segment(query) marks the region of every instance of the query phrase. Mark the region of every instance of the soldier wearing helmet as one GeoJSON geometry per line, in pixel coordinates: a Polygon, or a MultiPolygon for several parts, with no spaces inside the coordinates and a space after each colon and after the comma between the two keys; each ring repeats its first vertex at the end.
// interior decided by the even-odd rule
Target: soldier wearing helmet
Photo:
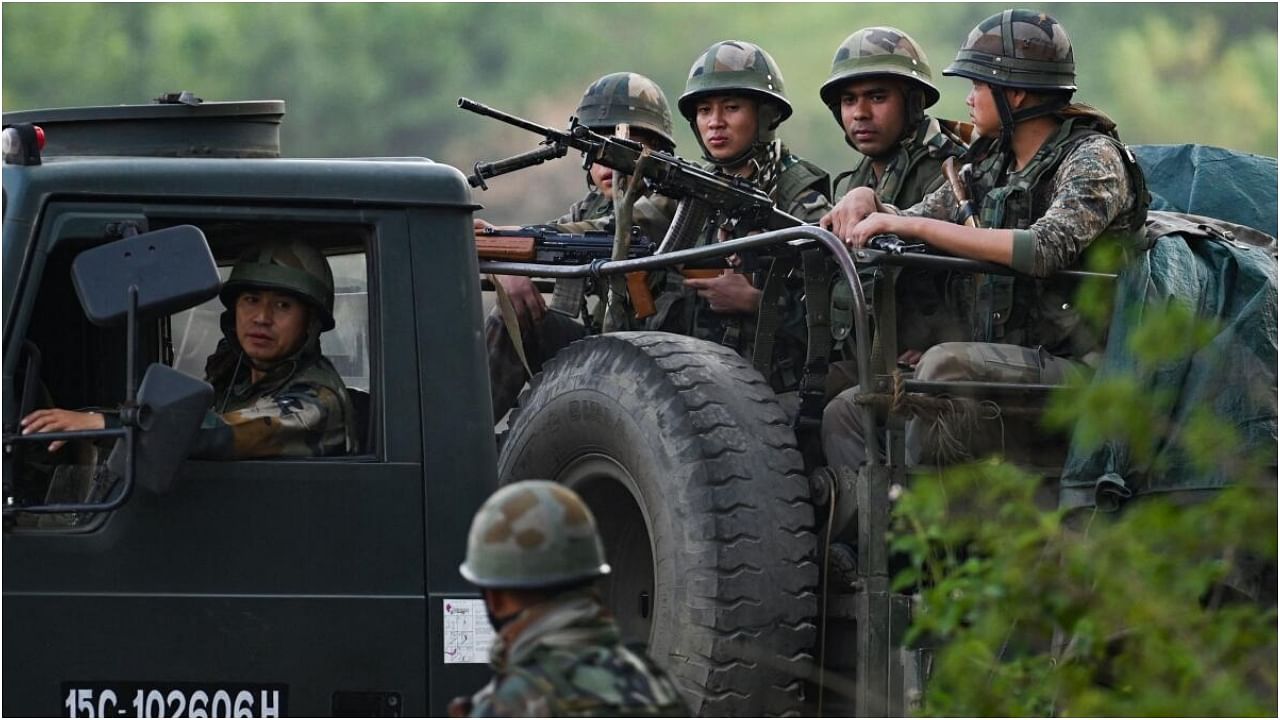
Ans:
{"type": "Polygon", "coordinates": [[[592,513],[575,492],[561,485],[545,481],[522,481],[501,488],[484,503],[473,520],[468,539],[466,559],[459,569],[464,578],[481,588],[489,618],[497,634],[490,655],[495,678],[472,697],[454,699],[448,712],[453,717],[602,716],[688,716],[688,712],[669,678],[644,655],[625,647],[610,613],[601,603],[593,582],[610,572],[592,513]]]}
{"type": "MultiPolygon", "coordinates": [[[[605,75],[587,87],[575,113],[581,123],[599,134],[612,135],[620,124],[628,125],[631,138],[660,151],[675,152],[672,118],[664,92],[651,79],[637,73],[619,72],[605,75]]],[[[583,280],[559,279],[553,308],[561,311],[548,313],[545,301],[527,276],[497,276],[515,311],[521,331],[522,349],[531,371],[536,373],[560,349],[588,334],[583,320],[598,330],[598,321],[587,314],[583,280]],[[572,296],[577,302],[561,300],[572,296]]],[[[498,307],[486,318],[486,339],[490,368],[491,392],[495,420],[502,418],[513,405],[526,377],[526,370],[498,307]]],[[[613,231],[613,170],[596,163],[587,172],[588,194],[554,223],[561,232],[613,231]]],[[[633,206],[633,220],[649,238],[659,239],[664,235],[674,213],[674,205],[664,196],[650,195],[639,198],[633,206]]],[[[484,220],[476,220],[477,229],[489,226],[484,220]]]]}
{"type": "MultiPolygon", "coordinates": [[[[833,183],[838,192],[844,179],[847,188],[870,187],[881,202],[907,208],[943,184],[942,162],[949,157],[960,157],[966,149],[972,127],[928,116],[925,111],[939,100],[940,94],[933,83],[932,70],[923,48],[908,34],[894,27],[865,27],[849,35],[836,49],[829,77],[818,92],[843,132],[845,141],[862,156],[854,169],[838,175],[833,183]]],[[[897,331],[901,363],[912,367],[925,349],[941,341],[963,339],[964,324],[955,317],[946,299],[947,287],[952,281],[947,273],[916,269],[902,269],[897,277],[897,331]]],[[[845,328],[852,327],[850,291],[842,279],[834,288],[833,323],[845,328]]],[[[857,377],[851,361],[843,361],[833,368],[833,375],[845,375],[844,387],[857,377]]]]}
{"type": "MultiPolygon", "coordinates": [[[[704,159],[716,170],[746,178],[771,196],[778,208],[807,222],[816,221],[830,206],[830,181],[827,172],[793,154],[777,136],[778,127],[793,113],[779,68],[769,53],[749,42],[730,40],[715,43],[694,61],[677,107],[697,137],[704,159]]],[[[764,279],[729,270],[713,279],[683,279],[677,272],[653,273],[663,279],[657,315],[649,319],[649,328],[679,332],[716,341],[751,356],[764,279]]],[[[798,285],[789,286],[772,301],[778,308],[769,316],[781,318],[770,379],[777,391],[795,389],[806,353],[802,290],[798,285]]],[[[732,239],[764,228],[735,225],[718,229],[719,239],[732,239]]]]}
{"type": "MultiPolygon", "coordinates": [[[[206,363],[206,379],[214,387],[214,404],[197,437],[191,456],[212,459],[322,456],[357,452],[353,407],[341,377],[320,351],[320,333],[333,328],[334,283],[328,261],[312,246],[297,241],[267,243],[249,250],[240,257],[219,294],[226,310],[220,319],[224,337],[206,363]]],[[[115,414],[47,409],[34,412],[23,420],[24,433],[61,430],[98,429],[118,423],[115,414]]]]}
{"type": "MultiPolygon", "coordinates": [[[[905,211],[879,204],[870,188],[856,188],[821,222],[856,249],[877,233],[893,233],[923,241],[936,249],[952,255],[1002,264],[1018,272],[1016,276],[984,275],[964,310],[970,321],[971,342],[938,344],[924,353],[917,368],[917,379],[933,381],[992,381],[1058,384],[1077,373],[1088,373],[1100,355],[1105,332],[1091,327],[1074,308],[1076,282],[1053,275],[1057,270],[1079,268],[1092,243],[1102,237],[1129,253],[1139,252],[1148,199],[1142,173],[1108,117],[1092,107],[1070,102],[1076,89],[1074,58],[1068,33],[1053,17],[1030,10],[1005,10],[975,26],[945,74],[970,79],[973,85],[966,102],[980,138],[965,156],[973,170],[968,192],[979,210],[980,228],[962,225],[955,191],[947,183],[905,211]]],[[[914,419],[908,426],[908,447],[916,459],[942,464],[1001,450],[1014,454],[1040,443],[1033,423],[1007,424],[996,420],[965,423],[946,415],[926,424],[914,419]]],[[[822,439],[831,464],[855,466],[864,462],[860,421],[852,393],[844,393],[826,407],[822,439]]]]}

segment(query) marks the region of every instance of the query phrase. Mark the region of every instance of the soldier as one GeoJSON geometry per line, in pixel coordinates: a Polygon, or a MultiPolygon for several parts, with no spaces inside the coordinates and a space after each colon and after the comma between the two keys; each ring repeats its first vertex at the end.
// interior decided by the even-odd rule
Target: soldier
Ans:
{"type": "MultiPolygon", "coordinates": [[[[975,342],[944,343],[927,350],[918,365],[917,378],[930,381],[993,381],[1055,384],[1090,368],[1101,354],[1102,335],[1090,327],[1073,307],[1075,283],[1050,276],[1059,269],[1080,267],[1086,247],[1104,235],[1137,248],[1146,213],[1147,195],[1141,170],[1115,133],[1115,124],[1095,108],[1070,102],[1076,87],[1072,48],[1065,28],[1050,16],[1025,10],[1005,10],[976,26],[945,74],[969,78],[974,83],[966,101],[980,140],[969,151],[975,170],[971,189],[981,214],[981,228],[958,224],[958,199],[948,183],[903,212],[878,202],[870,188],[854,188],[821,222],[854,248],[861,247],[875,234],[892,233],[918,239],[946,253],[1006,265],[1021,274],[1015,277],[988,275],[970,311],[975,342]]],[[[917,419],[908,424],[908,446],[917,461],[944,463],[1004,449],[1035,446],[1032,423],[1002,423],[999,418],[961,420],[952,413],[927,422],[917,419]]],[[[860,416],[850,390],[827,406],[822,436],[829,464],[855,467],[865,461],[860,416]]]]}
{"type": "MultiPolygon", "coordinates": [[[[612,135],[619,124],[629,124],[632,138],[660,151],[674,152],[671,114],[663,91],[652,80],[635,73],[622,72],[605,75],[587,87],[575,114],[584,125],[598,133],[612,135]]],[[[521,276],[498,276],[521,325],[524,355],[532,372],[539,372],[544,362],[570,343],[585,336],[588,330],[578,318],[588,320],[584,301],[566,309],[553,302],[556,312],[548,313],[545,302],[530,278],[521,276]]],[[[497,307],[488,316],[485,329],[490,367],[491,392],[495,421],[503,417],[513,405],[527,374],[497,307]]],[[[582,232],[612,228],[613,206],[613,170],[594,163],[587,173],[588,194],[555,223],[562,232],[582,232]]],[[[641,197],[633,207],[633,220],[651,239],[661,239],[675,209],[663,196],[641,197]]],[[[561,280],[557,282],[557,297],[581,296],[582,280],[561,280]]],[[[476,220],[477,230],[489,224],[476,220]]]]}
{"type": "MultiPolygon", "coordinates": [[[[334,283],[328,261],[312,246],[297,241],[269,243],[242,254],[219,293],[226,310],[220,319],[224,337],[206,363],[206,379],[214,387],[214,403],[199,432],[191,456],[209,459],[322,456],[355,453],[358,448],[354,425],[354,410],[343,381],[320,348],[320,334],[333,328],[334,283]]],[[[118,425],[118,414],[43,408],[22,419],[23,433],[94,429],[118,425]]],[[[50,444],[54,452],[62,443],[50,444]]]]}
{"type": "Polygon", "coordinates": [[[471,698],[458,697],[449,706],[452,717],[575,716],[689,716],[689,712],[668,677],[645,656],[624,646],[610,612],[603,607],[593,583],[610,572],[591,511],[571,489],[548,481],[523,481],[501,488],[483,504],[472,523],[465,561],[459,569],[464,578],[481,588],[490,620],[497,634],[490,656],[495,678],[471,698]]]}
{"type": "MultiPolygon", "coordinates": [[[[931,117],[924,112],[941,97],[932,80],[931,66],[923,49],[907,33],[892,27],[867,27],[854,32],[837,47],[830,76],[820,89],[820,95],[844,133],[845,142],[863,156],[854,169],[838,175],[833,183],[838,192],[843,179],[849,188],[870,187],[882,202],[904,208],[915,204],[943,184],[942,161],[964,154],[972,127],[931,117]]],[[[948,302],[949,275],[920,269],[901,269],[896,280],[897,335],[903,366],[914,367],[924,349],[940,342],[964,339],[965,325],[952,312],[953,303],[948,302]]],[[[842,279],[834,290],[833,323],[845,328],[852,326],[850,301],[839,301],[850,291],[842,279]]],[[[847,387],[857,380],[852,362],[846,361],[833,365],[833,381],[838,372],[849,378],[840,384],[847,387]]]]}
{"type": "MultiPolygon", "coordinates": [[[[830,179],[824,170],[792,154],[777,136],[777,129],[793,112],[785,93],[782,75],[776,63],[763,49],[749,42],[725,41],[713,44],[694,62],[678,107],[698,139],[705,160],[716,170],[746,178],[771,196],[778,208],[807,222],[817,221],[830,206],[830,179]]],[[[755,321],[761,308],[763,276],[753,279],[739,272],[728,271],[712,279],[684,279],[676,272],[654,273],[663,278],[657,314],[649,320],[649,328],[679,332],[718,341],[749,357],[754,344],[755,321]]],[[[781,322],[774,354],[772,385],[779,391],[794,389],[803,368],[806,334],[801,289],[792,285],[776,299],[776,308],[769,308],[781,322]]],[[[763,228],[738,225],[718,228],[719,239],[740,237],[763,228]]]]}

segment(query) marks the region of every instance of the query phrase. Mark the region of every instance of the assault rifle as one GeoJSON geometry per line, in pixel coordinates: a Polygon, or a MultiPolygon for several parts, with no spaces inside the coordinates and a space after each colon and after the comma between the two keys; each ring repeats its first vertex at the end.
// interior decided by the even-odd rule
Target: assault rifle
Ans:
{"type": "Polygon", "coordinates": [[[711,221],[717,223],[733,220],[761,230],[778,229],[804,224],[800,220],[776,208],[769,195],[743,178],[705,170],[674,155],[648,148],[633,140],[597,134],[571,117],[569,130],[561,131],[517,117],[465,98],[459,98],[459,108],[495,119],[541,136],[545,147],[491,163],[477,162],[468,182],[474,187],[485,187],[484,180],[565,155],[570,148],[584,154],[584,168],[598,163],[645,184],[646,188],[676,200],[678,204],[672,224],[655,252],[664,253],[693,246],[700,231],[711,221]]]}
{"type": "MultiPolygon", "coordinates": [[[[527,226],[516,229],[489,228],[476,231],[476,246],[479,259],[561,265],[574,265],[611,260],[615,234],[609,232],[593,231],[580,234],[562,233],[552,227],[538,226],[527,226]]],[[[628,258],[644,257],[653,254],[655,244],[633,228],[628,258]]]]}
{"type": "MultiPolygon", "coordinates": [[[[583,265],[611,261],[614,242],[614,233],[599,231],[589,231],[581,234],[563,233],[550,226],[525,226],[515,229],[486,228],[476,231],[475,238],[478,257],[483,260],[561,265],[583,265]]],[[[637,312],[645,315],[654,313],[652,296],[647,285],[647,272],[626,274],[627,286],[637,312]]],[[[571,315],[577,312],[584,292],[580,282],[560,281],[556,286],[553,309],[571,315]]],[[[633,225],[628,252],[628,259],[651,256],[657,248],[654,243],[633,225]]],[[[682,273],[687,277],[707,278],[716,276],[729,267],[719,258],[699,264],[697,268],[683,268],[682,273]]]]}

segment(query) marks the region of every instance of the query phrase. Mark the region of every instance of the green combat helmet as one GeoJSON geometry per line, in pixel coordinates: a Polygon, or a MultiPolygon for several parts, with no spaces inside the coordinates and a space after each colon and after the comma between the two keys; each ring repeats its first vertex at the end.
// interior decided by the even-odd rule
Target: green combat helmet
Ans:
{"type": "Polygon", "coordinates": [[[836,50],[830,76],[820,89],[820,96],[843,130],[840,112],[840,91],[851,80],[885,75],[899,77],[908,81],[908,125],[915,125],[923,118],[924,110],[938,102],[940,94],[933,83],[931,67],[923,48],[905,32],[892,27],[880,26],[860,29],[846,38],[836,50]]]}
{"type": "Polygon", "coordinates": [[[319,311],[321,328],[326,331],[333,328],[334,282],[330,266],[321,253],[311,246],[297,240],[290,242],[272,242],[253,248],[241,255],[220,292],[220,299],[228,309],[234,308],[236,298],[244,289],[255,288],[286,291],[295,294],[319,311]]]}
{"type": "Polygon", "coordinates": [[[1033,90],[1052,90],[1075,91],[1075,68],[1070,38],[1062,25],[1046,14],[1028,10],[1006,10],[982,21],[971,32],[953,62],[942,73],[948,76],[959,76],[991,84],[1033,90]]]}
{"type": "Polygon", "coordinates": [[[603,76],[591,84],[585,92],[575,114],[583,125],[595,131],[612,133],[617,125],[625,123],[653,134],[666,144],[661,149],[669,152],[674,150],[673,123],[667,100],[661,88],[649,78],[636,73],[619,72],[603,76]]]}
{"type": "Polygon", "coordinates": [[[1003,92],[992,92],[1002,121],[1001,142],[1007,145],[1015,123],[1055,112],[1066,105],[1077,88],[1073,53],[1069,35],[1060,23],[1046,14],[1030,10],[1010,9],[992,16],[978,24],[971,32],[952,63],[942,71],[945,76],[958,76],[1000,87],[1019,88],[1051,95],[1049,101],[1013,113],[1003,92]]]}
{"type": "Polygon", "coordinates": [[[542,588],[573,584],[605,575],[610,572],[592,513],[575,492],[554,482],[529,480],[515,483],[499,489],[482,506],[473,520],[468,539],[466,559],[459,569],[465,579],[482,588],[507,589],[542,588]]]}
{"type": "MultiPolygon", "coordinates": [[[[689,123],[700,145],[702,141],[696,125],[696,104],[701,97],[720,95],[743,95],[759,100],[756,146],[772,142],[776,128],[792,114],[792,107],[785,94],[783,77],[777,65],[770,55],[757,45],[742,41],[722,41],[712,45],[694,62],[690,70],[685,91],[678,100],[678,108],[689,123]]],[[[727,161],[716,161],[724,165],[733,165],[744,160],[745,156],[727,161]]],[[[711,156],[703,145],[704,156],[711,160],[711,156]]]]}

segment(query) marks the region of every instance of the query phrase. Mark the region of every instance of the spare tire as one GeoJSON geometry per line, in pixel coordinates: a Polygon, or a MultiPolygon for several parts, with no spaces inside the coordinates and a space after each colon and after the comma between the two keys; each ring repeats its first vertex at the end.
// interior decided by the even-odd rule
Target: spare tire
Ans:
{"type": "Polygon", "coordinates": [[[597,517],[613,573],[603,583],[606,600],[616,614],[625,639],[645,643],[651,657],[668,671],[698,715],[743,716],[803,714],[805,672],[811,670],[816,631],[818,572],[814,512],[793,433],[766,380],[738,354],[715,343],[659,332],[628,332],[586,338],[561,351],[532,382],[513,414],[498,463],[501,482],[540,478],[556,480],[576,489],[597,517]]]}

